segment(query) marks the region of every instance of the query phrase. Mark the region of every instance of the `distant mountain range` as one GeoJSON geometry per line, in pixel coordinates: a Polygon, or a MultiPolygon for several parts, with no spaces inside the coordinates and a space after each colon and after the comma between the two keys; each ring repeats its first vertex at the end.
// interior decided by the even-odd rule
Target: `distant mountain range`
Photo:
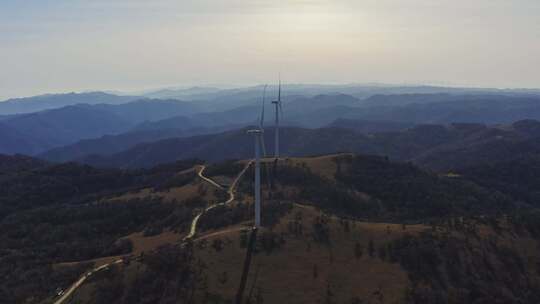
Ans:
{"type": "MultiPolygon", "coordinates": [[[[6,139],[0,142],[0,153],[21,153],[34,155],[56,147],[67,145],[82,140],[127,132],[144,122],[164,119],[181,114],[192,114],[198,111],[196,105],[190,103],[174,100],[139,100],[123,104],[115,105],[100,104],[96,105],[79,104],[27,114],[14,115],[2,120],[0,126],[0,133],[4,134],[6,139]]],[[[178,121],[177,129],[181,125],[178,121]]],[[[190,127],[186,124],[185,128],[190,127]]]]}
{"type": "MultiPolygon", "coordinates": [[[[510,161],[519,156],[528,155],[540,155],[540,144],[536,142],[540,135],[540,121],[519,121],[511,125],[492,127],[480,124],[422,125],[399,131],[365,134],[352,129],[331,127],[316,129],[309,129],[289,127],[283,129],[281,133],[281,142],[283,154],[289,156],[298,156],[315,155],[339,152],[352,152],[387,156],[394,160],[411,161],[421,166],[438,171],[446,172],[483,164],[510,161]]],[[[131,148],[115,153],[110,149],[100,155],[100,151],[90,147],[104,146],[105,140],[98,142],[87,142],[90,148],[80,145],[57,149],[41,155],[43,158],[53,161],[77,161],[100,167],[122,167],[126,168],[149,167],[182,159],[198,158],[213,162],[229,159],[240,159],[252,157],[252,138],[246,134],[246,128],[222,133],[180,138],[171,138],[139,144],[131,148]],[[80,151],[95,151],[94,156],[80,151]]],[[[268,128],[265,133],[265,144],[268,152],[273,151],[273,128],[268,128]]]]}
{"type": "Polygon", "coordinates": [[[139,144],[148,143],[170,138],[188,137],[197,135],[215,133],[232,128],[233,126],[206,128],[192,128],[180,129],[176,128],[166,129],[153,129],[150,123],[141,125],[132,131],[116,135],[105,135],[99,138],[82,140],[72,144],[52,149],[43,153],[37,155],[37,156],[48,160],[57,162],[72,161],[84,158],[90,155],[96,155],[107,156],[127,150],[139,144]]]}
{"type": "MultiPolygon", "coordinates": [[[[540,96],[509,96],[497,95],[491,96],[479,95],[443,95],[439,94],[421,95],[374,96],[364,100],[353,97],[349,95],[339,94],[337,95],[319,95],[312,97],[298,97],[292,100],[285,100],[283,107],[284,114],[283,119],[285,124],[289,125],[312,128],[322,127],[331,123],[338,119],[350,119],[368,121],[381,121],[418,124],[423,123],[431,123],[446,124],[455,122],[484,123],[488,124],[509,123],[524,119],[540,119],[540,96]]],[[[205,112],[194,115],[191,119],[202,124],[214,124],[225,125],[233,122],[240,123],[253,123],[260,114],[261,104],[259,100],[248,105],[224,111],[205,112]]],[[[266,118],[266,123],[272,123],[274,109],[270,108],[270,114],[266,118]]]]}
{"type": "Polygon", "coordinates": [[[130,96],[121,96],[100,92],[93,92],[89,93],[78,93],[56,94],[51,94],[22,98],[15,98],[0,102],[0,115],[5,115],[29,113],[51,109],[60,108],[66,106],[78,104],[121,104],[139,99],[142,97],[130,96]]]}
{"type": "MultiPolygon", "coordinates": [[[[479,95],[485,94],[494,95],[517,95],[540,94],[540,90],[522,89],[466,88],[434,86],[410,85],[366,84],[346,84],[338,85],[304,84],[284,84],[282,87],[283,96],[288,99],[291,96],[303,96],[312,97],[318,95],[330,95],[343,94],[350,95],[356,98],[363,99],[376,95],[428,94],[426,95],[437,94],[466,95],[464,94],[479,95]]],[[[175,88],[160,89],[140,94],[143,96],[153,98],[158,98],[208,101],[216,104],[225,101],[224,103],[229,103],[234,100],[238,101],[248,99],[259,98],[263,89],[263,85],[228,89],[223,89],[212,87],[196,87],[173,89],[175,88]]],[[[277,84],[272,84],[268,86],[269,96],[273,97],[277,95],[277,84]]]]}
{"type": "Polygon", "coordinates": [[[340,118],[326,126],[328,127],[339,128],[351,129],[357,131],[361,133],[375,133],[386,132],[399,131],[407,129],[416,125],[414,123],[383,121],[356,120],[354,119],[342,119],[340,118]]]}
{"type": "MultiPolygon", "coordinates": [[[[456,122],[484,123],[488,124],[509,123],[524,119],[540,119],[540,97],[536,96],[520,97],[499,95],[488,96],[482,95],[450,95],[446,94],[375,96],[362,100],[348,95],[338,94],[336,95],[319,95],[312,97],[297,97],[291,100],[285,100],[283,107],[283,118],[284,124],[301,127],[314,128],[322,127],[332,123],[337,119],[346,119],[366,121],[394,122],[408,124],[430,123],[445,124],[456,122]]],[[[261,110],[261,99],[252,101],[250,104],[223,111],[202,111],[191,116],[182,115],[190,120],[193,125],[204,126],[213,126],[235,124],[247,124],[256,122],[261,110]]],[[[266,123],[270,124],[273,120],[273,110],[267,100],[267,110],[266,123]]],[[[168,121],[165,125],[169,128],[174,127],[174,122],[168,121]]]]}
{"type": "MultiPolygon", "coordinates": [[[[52,109],[23,114],[9,114],[0,117],[0,134],[4,136],[0,144],[0,153],[13,154],[43,155],[53,160],[76,159],[97,153],[106,156],[129,149],[138,144],[170,138],[186,137],[241,128],[256,123],[261,111],[261,100],[262,86],[243,89],[221,90],[209,88],[196,88],[185,90],[183,95],[188,101],[173,99],[132,99],[137,97],[122,97],[104,93],[49,95],[0,103],[0,109],[14,105],[30,110],[36,108],[32,105],[56,107],[63,104],[78,103],[52,109]],[[206,94],[202,101],[200,94],[206,94]]],[[[525,119],[540,119],[540,95],[534,95],[534,91],[514,91],[474,90],[428,87],[328,86],[310,86],[293,85],[285,87],[282,124],[300,128],[320,128],[324,127],[352,129],[360,133],[374,133],[398,131],[421,124],[433,124],[446,125],[454,123],[506,124],[525,119]],[[392,95],[380,94],[358,97],[379,92],[401,93],[392,95]],[[313,95],[318,92],[330,92],[334,90],[340,93],[313,95]]],[[[274,87],[269,88],[266,103],[266,126],[273,124],[273,109],[269,102],[273,99],[274,87]]]]}
{"type": "Polygon", "coordinates": [[[191,88],[174,89],[172,88],[160,89],[142,94],[146,97],[164,99],[179,98],[183,99],[187,97],[192,97],[200,95],[208,95],[217,93],[222,91],[222,89],[211,87],[189,87],[191,88]]]}
{"type": "Polygon", "coordinates": [[[356,107],[349,105],[334,105],[312,111],[306,109],[302,112],[297,112],[287,115],[285,119],[305,125],[319,126],[327,124],[333,121],[337,118],[365,120],[370,121],[387,121],[411,123],[434,123],[445,124],[457,122],[470,123],[482,123],[489,124],[510,123],[524,119],[540,119],[540,97],[536,96],[523,97],[495,96],[488,97],[484,96],[447,96],[443,98],[439,94],[431,96],[435,100],[430,103],[426,102],[427,96],[421,96],[422,102],[415,103],[413,98],[409,95],[395,96],[375,96],[363,101],[356,107]],[[402,103],[396,105],[396,99],[403,99],[402,103]]]}
{"type": "Polygon", "coordinates": [[[47,162],[34,158],[22,155],[17,155],[9,156],[0,154],[0,174],[12,173],[16,173],[22,171],[31,170],[49,165],[47,162]]]}
{"type": "Polygon", "coordinates": [[[464,137],[458,140],[443,144],[421,153],[410,160],[416,163],[439,171],[452,170],[459,170],[471,167],[485,165],[493,165],[499,163],[510,162],[519,159],[540,156],[540,122],[528,120],[516,122],[510,126],[503,126],[499,128],[481,128],[469,133],[464,137]]]}
{"type": "MultiPolygon", "coordinates": [[[[222,133],[182,138],[166,139],[151,143],[141,144],[122,152],[106,157],[94,155],[78,160],[85,163],[100,167],[124,167],[128,168],[151,167],[161,163],[171,162],[180,159],[197,158],[209,161],[218,161],[228,159],[234,159],[249,158],[253,153],[253,138],[246,134],[247,129],[242,129],[222,133]]],[[[290,155],[318,154],[339,151],[345,151],[358,150],[364,142],[360,140],[363,136],[351,130],[325,129],[318,129],[284,128],[282,139],[283,150],[290,155]]],[[[273,151],[273,130],[268,130],[265,134],[267,151],[273,151]]]]}

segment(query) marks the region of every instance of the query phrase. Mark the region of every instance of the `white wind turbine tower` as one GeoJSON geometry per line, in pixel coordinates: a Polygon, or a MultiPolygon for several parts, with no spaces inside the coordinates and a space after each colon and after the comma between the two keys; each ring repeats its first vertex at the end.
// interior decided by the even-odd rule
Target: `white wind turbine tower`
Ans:
{"type": "Polygon", "coordinates": [[[246,131],[250,134],[254,135],[255,141],[255,194],[254,192],[255,200],[255,228],[260,228],[261,224],[261,202],[260,169],[261,157],[260,153],[261,147],[265,156],[266,156],[266,152],[264,140],[264,131],[263,127],[264,121],[264,108],[266,87],[265,85],[264,90],[262,104],[262,110],[258,129],[253,129],[246,131]]]}
{"type": "Polygon", "coordinates": [[[275,140],[274,149],[275,147],[274,153],[275,158],[278,159],[280,154],[279,137],[279,123],[280,115],[282,116],[283,112],[282,111],[281,90],[281,79],[279,80],[278,93],[278,99],[272,102],[275,106],[275,140]]]}

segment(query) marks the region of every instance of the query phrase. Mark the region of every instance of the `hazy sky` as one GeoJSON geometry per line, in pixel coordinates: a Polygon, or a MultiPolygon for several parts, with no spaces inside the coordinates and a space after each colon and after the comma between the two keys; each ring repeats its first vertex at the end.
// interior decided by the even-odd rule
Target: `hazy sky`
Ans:
{"type": "Polygon", "coordinates": [[[540,87],[540,0],[204,0],[0,0],[0,97],[31,95],[39,93],[104,89],[135,90],[164,86],[219,84],[245,85],[275,81],[280,70],[285,82],[304,83],[353,83],[376,82],[406,84],[414,83],[501,87],[540,87]]]}

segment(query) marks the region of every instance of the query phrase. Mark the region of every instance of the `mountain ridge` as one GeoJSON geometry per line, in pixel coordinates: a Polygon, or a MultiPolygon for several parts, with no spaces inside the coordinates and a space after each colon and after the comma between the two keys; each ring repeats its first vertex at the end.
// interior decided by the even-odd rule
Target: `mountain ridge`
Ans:
{"type": "Polygon", "coordinates": [[[107,104],[121,104],[141,98],[136,96],[120,96],[103,92],[97,91],[96,92],[80,93],[47,94],[30,97],[16,98],[0,101],[0,115],[23,114],[52,109],[59,108],[66,106],[78,104],[98,104],[102,103],[107,104]]]}

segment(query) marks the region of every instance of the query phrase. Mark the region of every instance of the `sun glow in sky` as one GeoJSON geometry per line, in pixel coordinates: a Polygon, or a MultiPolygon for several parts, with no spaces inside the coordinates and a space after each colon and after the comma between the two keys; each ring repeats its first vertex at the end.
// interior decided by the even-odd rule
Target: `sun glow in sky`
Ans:
{"type": "Polygon", "coordinates": [[[365,82],[437,84],[500,87],[540,87],[540,0],[291,0],[287,1],[255,0],[91,0],[0,0],[0,98],[77,90],[139,90],[152,87],[220,84],[241,85],[273,82],[280,70],[286,82],[305,83],[360,83],[365,82]]]}

